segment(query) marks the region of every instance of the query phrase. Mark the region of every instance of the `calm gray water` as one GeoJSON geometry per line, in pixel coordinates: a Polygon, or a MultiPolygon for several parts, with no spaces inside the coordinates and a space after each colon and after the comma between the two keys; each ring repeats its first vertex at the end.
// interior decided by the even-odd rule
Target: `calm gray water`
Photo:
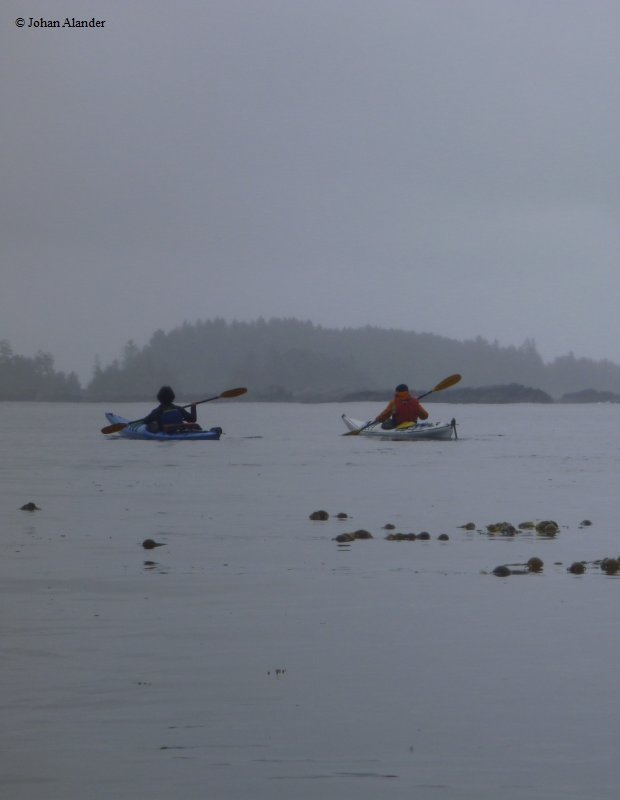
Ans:
{"type": "MultiPolygon", "coordinates": [[[[590,564],[582,577],[567,573],[569,563],[619,555],[619,406],[430,406],[433,419],[458,418],[460,439],[455,442],[384,443],[342,436],[341,412],[367,419],[379,410],[375,404],[331,405],[252,404],[228,401],[200,407],[200,421],[225,428],[218,443],[151,443],[102,437],[104,405],[3,404],[0,424],[3,452],[0,487],[2,618],[1,796],[10,800],[106,800],[223,798],[234,800],[414,798],[418,800],[617,798],[620,790],[618,688],[620,580],[590,564]],[[490,522],[555,519],[562,528],[551,540],[526,531],[507,538],[481,533],[490,522]],[[521,564],[534,555],[544,559],[543,573],[498,578],[489,573],[499,564],[521,564]],[[431,532],[431,541],[394,542],[384,539],[386,522],[403,532],[431,532]],[[343,548],[332,537],[361,527],[375,537],[343,548]],[[140,545],[149,536],[167,545],[147,552],[140,545]],[[326,523],[307,519],[318,508],[333,515],[326,523]],[[42,508],[34,514],[19,510],[29,500],[42,508]],[[472,532],[458,527],[471,520],[479,527],[472,532]],[[344,523],[333,518],[339,511],[351,515],[344,523]]],[[[149,409],[142,405],[120,405],[113,409],[134,419],[149,409]]]]}

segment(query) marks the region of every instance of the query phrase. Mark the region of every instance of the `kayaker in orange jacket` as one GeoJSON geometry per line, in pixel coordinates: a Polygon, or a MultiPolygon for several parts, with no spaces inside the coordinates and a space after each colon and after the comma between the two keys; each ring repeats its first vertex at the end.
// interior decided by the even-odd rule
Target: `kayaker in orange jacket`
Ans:
{"type": "Polygon", "coordinates": [[[400,384],[396,387],[394,397],[387,406],[373,421],[374,424],[381,422],[382,429],[392,429],[405,422],[410,422],[417,423],[418,419],[425,420],[430,416],[417,399],[410,394],[407,384],[400,384]]]}

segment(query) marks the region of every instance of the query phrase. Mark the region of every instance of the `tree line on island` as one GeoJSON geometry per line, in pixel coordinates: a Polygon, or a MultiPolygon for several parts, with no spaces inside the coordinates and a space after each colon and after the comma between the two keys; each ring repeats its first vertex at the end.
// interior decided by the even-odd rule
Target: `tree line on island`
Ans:
{"type": "Polygon", "coordinates": [[[76,401],[82,399],[84,393],[77,376],[73,373],[68,374],[55,370],[53,357],[49,353],[40,352],[32,358],[15,354],[7,341],[0,339],[0,400],[5,401],[76,401]]]}
{"type": "Polygon", "coordinates": [[[620,402],[620,366],[609,361],[575,357],[571,352],[545,364],[531,339],[518,346],[502,346],[479,337],[473,340],[459,341],[439,335],[373,327],[334,329],[294,319],[274,319],[243,322],[214,319],[184,324],[168,332],[157,330],[143,348],[129,340],[120,357],[104,367],[96,360],[91,379],[83,387],[75,374],[55,371],[52,355],[42,352],[31,358],[14,354],[8,342],[0,340],[0,400],[95,401],[151,401],[159,385],[171,384],[179,397],[198,399],[238,384],[249,387],[249,400],[319,402],[369,400],[386,401],[397,383],[406,382],[417,395],[429,390],[444,376],[458,372],[463,375],[462,383],[434,398],[443,402],[620,402]]]}

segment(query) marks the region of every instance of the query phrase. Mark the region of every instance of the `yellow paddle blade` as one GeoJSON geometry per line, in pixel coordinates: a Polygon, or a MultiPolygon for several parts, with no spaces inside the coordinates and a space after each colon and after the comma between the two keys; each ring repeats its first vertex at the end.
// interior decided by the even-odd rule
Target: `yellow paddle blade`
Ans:
{"type": "Polygon", "coordinates": [[[223,392],[219,395],[217,399],[224,398],[230,398],[238,396],[244,394],[248,391],[246,387],[240,387],[233,389],[227,390],[223,392]]]}
{"type": "Polygon", "coordinates": [[[441,391],[450,387],[458,383],[461,379],[461,374],[453,374],[442,381],[435,386],[432,391],[435,392],[441,391]]]}
{"type": "Polygon", "coordinates": [[[396,426],[395,430],[404,430],[409,429],[415,427],[417,423],[410,421],[406,422],[404,422],[396,426]]]}
{"type": "Polygon", "coordinates": [[[106,434],[112,434],[120,431],[127,427],[128,423],[116,423],[104,427],[101,429],[101,433],[106,434]]]}

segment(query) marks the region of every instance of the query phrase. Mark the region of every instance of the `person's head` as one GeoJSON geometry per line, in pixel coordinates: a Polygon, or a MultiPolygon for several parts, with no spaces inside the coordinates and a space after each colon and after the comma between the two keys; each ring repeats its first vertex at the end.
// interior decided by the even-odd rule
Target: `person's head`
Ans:
{"type": "Polygon", "coordinates": [[[396,395],[401,394],[405,394],[409,392],[409,390],[408,385],[404,384],[399,384],[395,389],[395,393],[396,395]]]}
{"type": "Polygon", "coordinates": [[[157,394],[157,399],[160,404],[169,404],[173,403],[175,398],[175,394],[173,390],[170,386],[162,386],[157,394]]]}

